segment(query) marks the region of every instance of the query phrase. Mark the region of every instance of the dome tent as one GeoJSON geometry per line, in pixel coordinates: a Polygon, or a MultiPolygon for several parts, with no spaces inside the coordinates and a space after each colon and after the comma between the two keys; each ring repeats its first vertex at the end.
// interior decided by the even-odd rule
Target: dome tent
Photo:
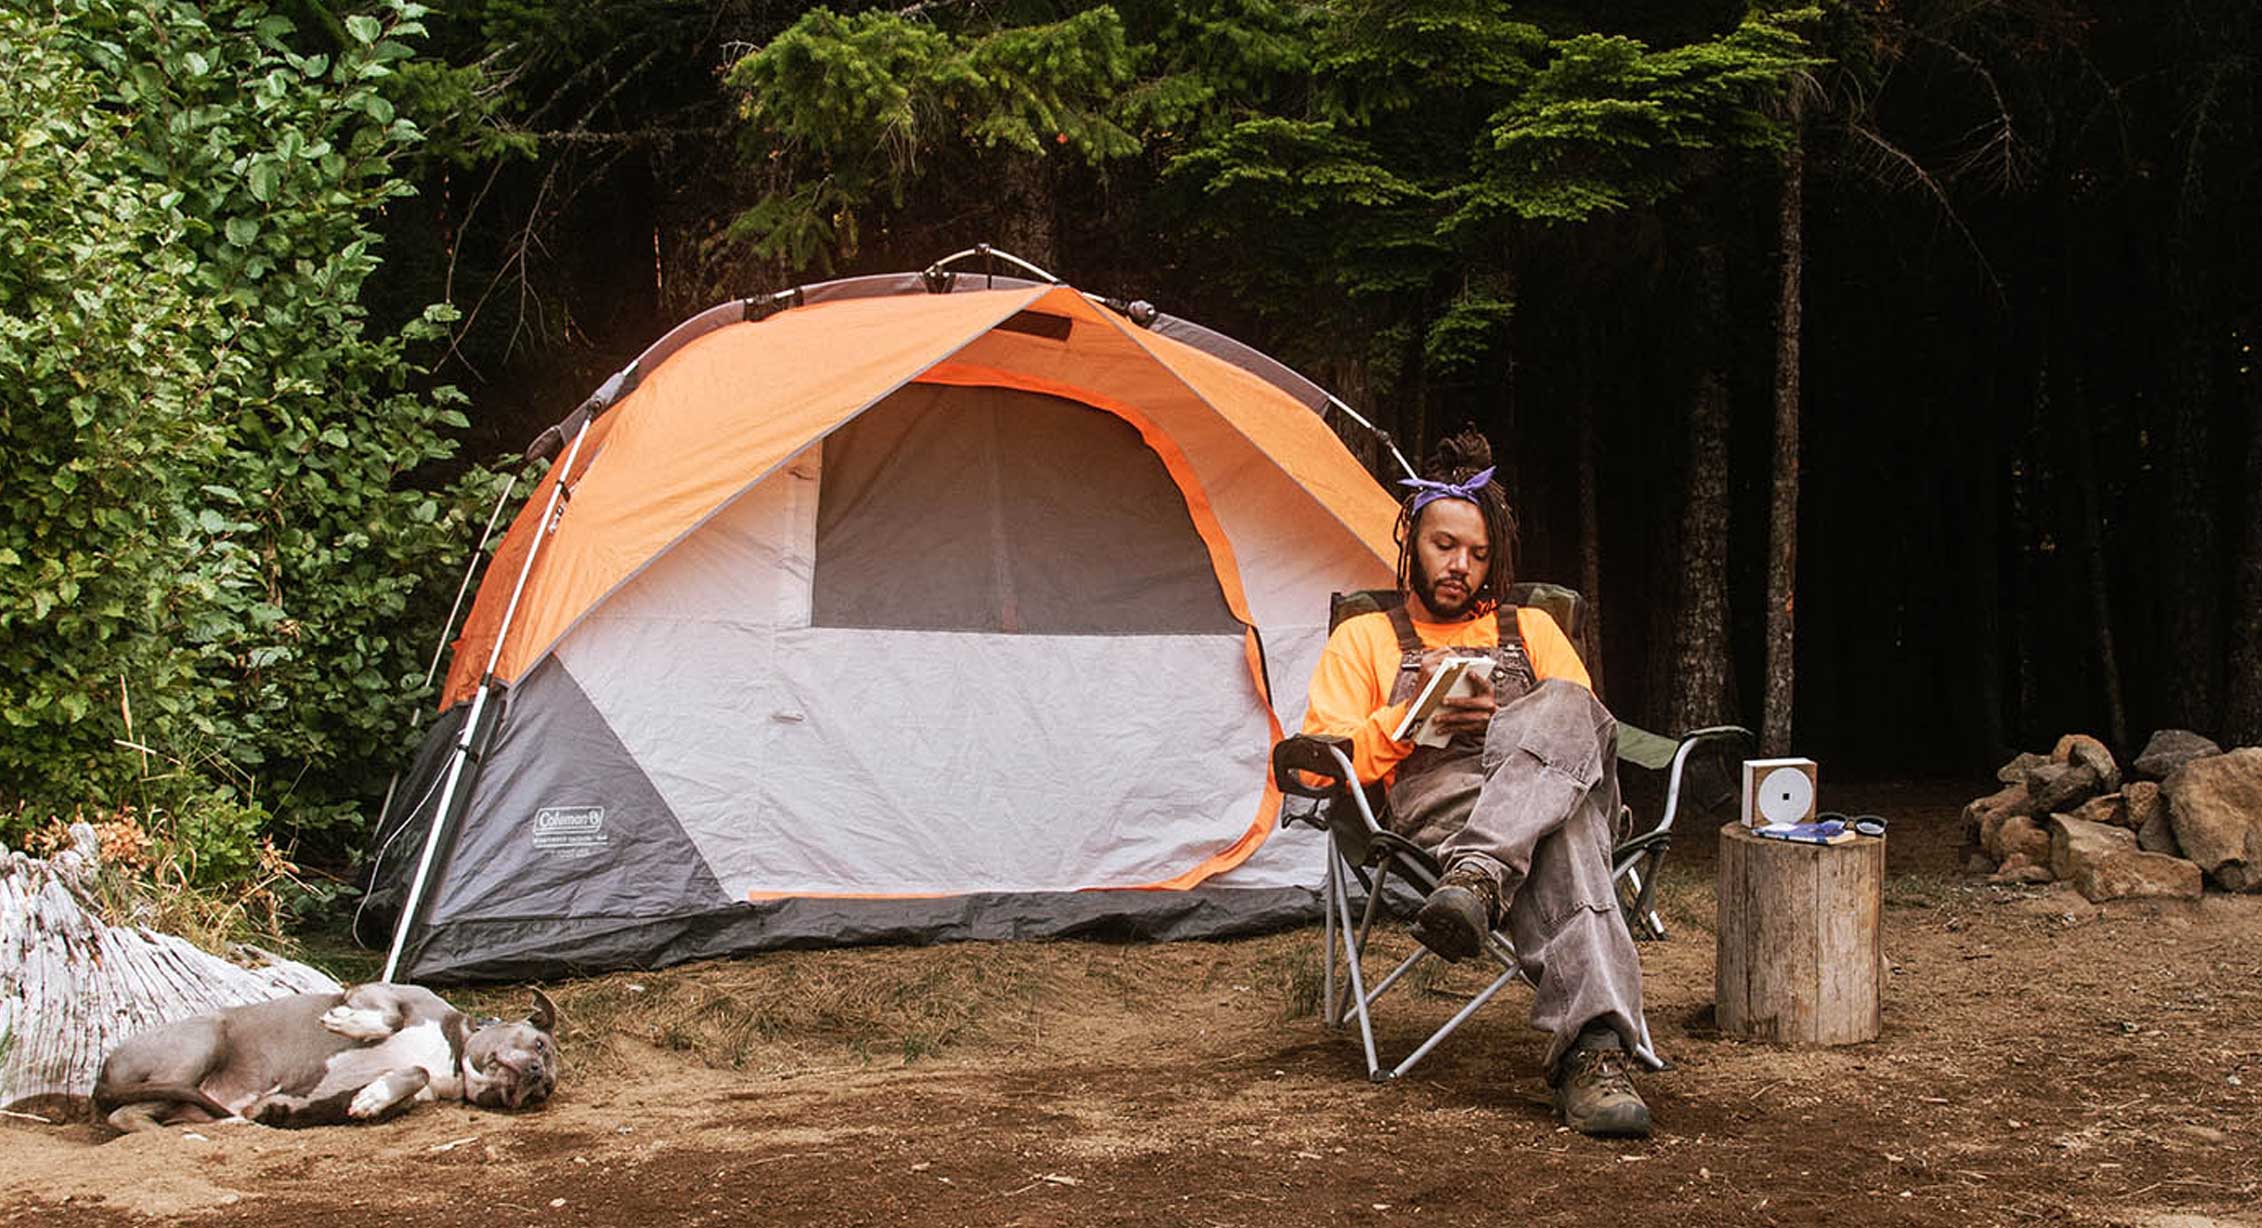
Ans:
{"type": "Polygon", "coordinates": [[[384,820],[366,924],[393,924],[388,976],[454,980],[642,966],[773,946],[1109,933],[1191,938],[1275,925],[1315,913],[1322,858],[1313,835],[1278,831],[1266,755],[1282,729],[1301,721],[1304,685],[1325,637],[1329,593],[1392,583],[1394,502],[1327,428],[1321,390],[1239,343],[1135,304],[1121,311],[1056,283],[944,272],[853,278],[722,305],[681,324],[536,443],[558,455],[503,538],[455,644],[439,720],[384,820]]]}

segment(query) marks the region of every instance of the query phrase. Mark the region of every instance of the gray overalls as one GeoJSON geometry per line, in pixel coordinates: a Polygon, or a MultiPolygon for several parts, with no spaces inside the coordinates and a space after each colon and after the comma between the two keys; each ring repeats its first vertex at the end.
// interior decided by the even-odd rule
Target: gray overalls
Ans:
{"type": "MultiPolygon", "coordinates": [[[[1418,747],[1401,763],[1388,791],[1391,828],[1434,852],[1449,867],[1470,863],[1493,877],[1505,906],[1507,932],[1536,990],[1531,1023],[1552,1036],[1545,1065],[1550,1070],[1590,1022],[1610,1028],[1639,1060],[1657,1066],[1642,1010],[1640,962],[1631,937],[1619,916],[1610,863],[1613,824],[1620,807],[1616,768],[1617,722],[1587,688],[1563,679],[1535,680],[1513,606],[1499,610],[1500,645],[1491,650],[1497,710],[1482,740],[1463,733],[1441,748],[1418,747]]],[[[1402,604],[1385,607],[1403,652],[1391,702],[1411,699],[1425,646],[1402,604]]]]}

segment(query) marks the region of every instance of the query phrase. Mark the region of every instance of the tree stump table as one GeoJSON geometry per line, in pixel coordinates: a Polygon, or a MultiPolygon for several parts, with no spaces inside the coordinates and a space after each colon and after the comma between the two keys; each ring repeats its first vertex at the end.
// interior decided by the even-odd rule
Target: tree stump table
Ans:
{"type": "Polygon", "coordinates": [[[1815,845],[1758,837],[1739,822],[1723,826],[1719,845],[1716,999],[1717,1024],[1727,1036],[1786,1043],[1828,1045],[1866,1042],[1880,1035],[1883,970],[1881,927],[1885,839],[1863,837],[1838,845],[1815,845]]]}

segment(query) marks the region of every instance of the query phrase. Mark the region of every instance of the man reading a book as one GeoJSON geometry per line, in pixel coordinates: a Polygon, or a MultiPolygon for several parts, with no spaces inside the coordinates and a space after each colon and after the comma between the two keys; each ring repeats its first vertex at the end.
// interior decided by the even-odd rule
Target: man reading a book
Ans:
{"type": "Polygon", "coordinates": [[[1446,439],[1403,505],[1398,532],[1400,605],[1346,619],[1329,637],[1312,680],[1304,732],[1349,738],[1360,782],[1386,786],[1392,828],[1436,853],[1446,871],[1415,919],[1414,936],[1449,961],[1478,955],[1491,928],[1504,925],[1536,987],[1533,1025],[1552,1034],[1545,1068],[1559,1116],[1576,1129],[1597,1135],[1647,1135],[1651,1115],[1627,1076],[1629,1060],[1653,1061],[1642,1011],[1639,959],[1619,914],[1609,859],[1618,796],[1615,721],[1592,693],[1589,674],[1563,632],[1545,611],[1508,604],[1517,524],[1492,471],[1489,445],[1472,431],[1446,439]],[[1447,699],[1430,719],[1446,745],[1428,746],[1393,737],[1441,660],[1488,654],[1495,664],[1474,695],[1447,699]]]}

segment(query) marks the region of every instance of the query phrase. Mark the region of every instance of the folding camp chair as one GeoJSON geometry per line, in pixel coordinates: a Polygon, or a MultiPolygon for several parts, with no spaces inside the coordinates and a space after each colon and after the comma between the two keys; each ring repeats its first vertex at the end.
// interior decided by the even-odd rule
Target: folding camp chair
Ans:
{"type": "MultiPolygon", "coordinates": [[[[1370,989],[1366,982],[1365,956],[1377,922],[1386,912],[1405,920],[1437,886],[1443,868],[1431,853],[1386,828],[1382,789],[1359,786],[1350,757],[1349,739],[1298,734],[1285,739],[1273,751],[1274,778],[1284,792],[1317,804],[1284,806],[1282,824],[1303,823],[1326,833],[1327,868],[1323,889],[1323,1021],[1333,1029],[1357,1017],[1370,1079],[1380,1082],[1403,1076],[1504,988],[1525,973],[1511,939],[1497,928],[1486,937],[1483,953],[1499,967],[1498,974],[1398,1064],[1386,1068],[1377,1055],[1370,1008],[1434,953],[1419,945],[1370,989]],[[1364,904],[1355,916],[1351,883],[1364,888],[1364,904]],[[1393,875],[1411,892],[1393,892],[1393,875]]],[[[1748,748],[1755,740],[1749,731],[1732,725],[1701,729],[1673,740],[1620,723],[1618,755],[1622,763],[1668,772],[1663,810],[1654,825],[1638,831],[1631,807],[1622,806],[1611,863],[1623,919],[1636,938],[1663,939],[1667,933],[1652,904],[1692,757],[1701,747],[1748,748]]],[[[1511,590],[1513,603],[1545,608],[1586,656],[1584,603],[1575,591],[1555,585],[1521,584],[1511,590]]],[[[1396,592],[1337,594],[1331,612],[1331,625],[1404,598],[1396,592]]],[[[1635,1056],[1654,1062],[1643,1037],[1635,1056]]]]}

